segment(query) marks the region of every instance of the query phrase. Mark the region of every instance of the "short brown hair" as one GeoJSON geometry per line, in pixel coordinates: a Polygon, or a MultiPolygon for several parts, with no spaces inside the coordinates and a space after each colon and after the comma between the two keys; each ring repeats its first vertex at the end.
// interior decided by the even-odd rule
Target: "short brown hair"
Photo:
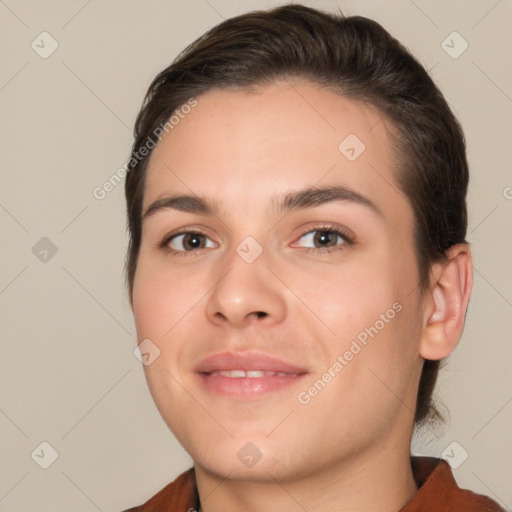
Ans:
{"type": "MultiPolygon", "coordinates": [[[[345,96],[364,101],[378,108],[392,123],[398,135],[392,138],[401,158],[396,177],[399,186],[409,199],[415,218],[414,235],[421,291],[428,289],[431,264],[443,259],[448,248],[457,243],[465,243],[467,224],[466,196],[469,176],[463,131],[441,93],[420,63],[378,23],[364,17],[333,14],[294,4],[263,11],[252,12],[229,19],[214,27],[190,45],[165,69],[156,76],[150,86],[135,124],[135,137],[125,185],[129,234],[130,238],[127,254],[125,271],[131,300],[141,238],[143,194],[146,171],[151,152],[141,159],[138,151],[172,115],[183,104],[215,87],[240,89],[269,84],[288,77],[296,77],[318,84],[345,96]]],[[[440,361],[425,360],[419,386],[415,416],[416,423],[442,417],[431,401],[440,361]]]]}

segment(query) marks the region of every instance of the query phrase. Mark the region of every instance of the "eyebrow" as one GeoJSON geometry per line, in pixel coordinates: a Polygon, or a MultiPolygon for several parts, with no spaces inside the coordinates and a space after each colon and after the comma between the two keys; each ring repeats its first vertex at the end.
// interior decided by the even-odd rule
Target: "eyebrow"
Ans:
{"type": "MultiPolygon", "coordinates": [[[[280,197],[273,197],[272,202],[275,215],[282,213],[310,208],[336,201],[350,202],[364,206],[378,215],[384,217],[380,208],[367,197],[347,187],[334,185],[325,187],[309,187],[295,191],[289,192],[280,197]]],[[[171,209],[185,212],[201,214],[209,216],[217,216],[218,208],[216,202],[204,197],[193,194],[191,195],[176,195],[160,198],[149,205],[143,215],[143,220],[159,212],[171,209]]]]}

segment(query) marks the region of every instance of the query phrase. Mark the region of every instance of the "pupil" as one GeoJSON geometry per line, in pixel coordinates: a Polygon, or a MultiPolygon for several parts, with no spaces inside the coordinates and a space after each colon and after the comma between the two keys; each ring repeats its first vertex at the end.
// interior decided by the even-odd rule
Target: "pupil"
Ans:
{"type": "Polygon", "coordinates": [[[184,240],[185,246],[189,245],[193,248],[197,248],[197,247],[201,246],[201,244],[200,235],[194,234],[187,234],[184,240]]]}
{"type": "Polygon", "coordinates": [[[333,240],[333,233],[332,233],[328,231],[320,231],[316,237],[315,236],[315,241],[320,243],[325,246],[326,245],[333,245],[331,242],[334,240],[335,243],[335,237],[333,240]]]}

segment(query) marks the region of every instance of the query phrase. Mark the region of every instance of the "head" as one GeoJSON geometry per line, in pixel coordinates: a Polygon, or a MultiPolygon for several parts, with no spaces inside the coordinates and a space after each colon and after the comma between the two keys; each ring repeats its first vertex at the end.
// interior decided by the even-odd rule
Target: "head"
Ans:
{"type": "Polygon", "coordinates": [[[463,322],[454,310],[465,311],[471,287],[466,240],[468,171],[463,133],[445,100],[423,67],[377,23],[361,17],[343,17],[296,5],[242,15],[219,24],[183,51],[151,84],[135,125],[135,137],[126,184],[129,235],[126,275],[139,341],[150,338],[162,355],[145,369],[150,389],[162,416],[194,459],[204,457],[212,464],[201,425],[238,448],[250,441],[265,455],[275,452],[272,468],[294,458],[283,447],[283,438],[293,445],[294,423],[312,434],[302,434],[301,443],[317,448],[318,440],[337,436],[354,440],[352,450],[361,450],[376,435],[386,438],[386,429],[401,424],[405,434],[415,425],[439,417],[432,398],[440,361],[451,352],[460,337],[463,322]],[[305,371],[301,384],[293,384],[293,400],[284,389],[270,398],[235,402],[204,394],[196,370],[206,356],[217,352],[254,350],[280,357],[305,371]],[[209,206],[189,200],[171,208],[165,197],[195,195],[209,199],[209,206]],[[279,210],[278,199],[308,186],[318,193],[288,198],[279,210]],[[448,293],[458,271],[463,277],[462,291],[456,299],[448,293]],[[309,428],[331,408],[333,427],[309,428]],[[290,410],[295,420],[269,434],[290,410]],[[328,201],[333,187],[343,188],[341,200],[328,201]],[[338,251],[313,252],[312,244],[325,244],[338,251]],[[179,236],[188,226],[201,235],[179,236]],[[362,423],[369,431],[358,437],[362,423]],[[251,263],[242,257],[251,252],[251,263]]]}

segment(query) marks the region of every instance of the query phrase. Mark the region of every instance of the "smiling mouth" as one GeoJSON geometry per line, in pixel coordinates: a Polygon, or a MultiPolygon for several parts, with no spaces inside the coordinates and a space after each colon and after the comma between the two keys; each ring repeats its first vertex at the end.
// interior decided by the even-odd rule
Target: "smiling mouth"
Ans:
{"type": "Polygon", "coordinates": [[[297,366],[275,356],[255,350],[240,352],[227,352],[211,354],[200,362],[195,368],[195,373],[200,380],[201,386],[207,393],[226,398],[232,398],[245,400],[269,397],[292,386],[309,372],[304,368],[297,366]]]}
{"type": "Polygon", "coordinates": [[[243,370],[218,370],[216,371],[209,372],[206,374],[213,376],[220,375],[218,376],[233,378],[258,378],[265,377],[282,376],[299,375],[285,372],[266,371],[260,370],[251,370],[247,371],[243,370]]]}
{"type": "Polygon", "coordinates": [[[309,372],[292,372],[261,370],[250,370],[233,369],[229,370],[215,370],[208,372],[197,372],[202,387],[207,393],[224,398],[243,400],[262,399],[275,396],[281,396],[286,389],[292,387],[304,377],[309,372]]]}
{"type": "Polygon", "coordinates": [[[307,373],[294,373],[276,372],[253,370],[249,371],[239,370],[234,370],[228,371],[224,370],[222,371],[213,371],[209,373],[198,373],[202,386],[207,392],[224,398],[248,400],[271,397],[291,387],[304,377],[307,373]]]}

